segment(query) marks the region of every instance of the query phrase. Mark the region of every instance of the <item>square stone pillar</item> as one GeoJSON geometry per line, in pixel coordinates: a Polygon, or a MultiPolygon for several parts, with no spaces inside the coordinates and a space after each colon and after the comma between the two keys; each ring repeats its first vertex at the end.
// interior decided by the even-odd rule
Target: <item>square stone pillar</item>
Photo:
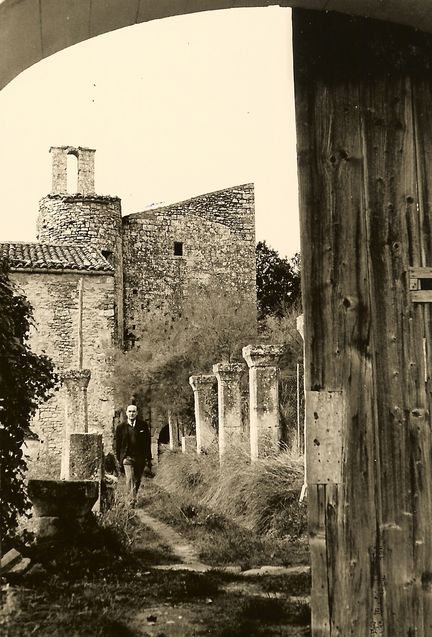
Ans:
{"type": "Polygon", "coordinates": [[[279,390],[278,385],[279,375],[278,361],[284,347],[277,345],[249,345],[241,350],[249,368],[250,404],[250,434],[251,456],[252,461],[278,450],[280,441],[279,396],[279,390]]]}
{"type": "Polygon", "coordinates": [[[241,415],[241,401],[240,378],[244,368],[243,363],[220,363],[213,366],[213,372],[215,373],[218,383],[218,420],[219,454],[221,459],[228,454],[233,446],[240,444],[242,438],[241,415]]]}
{"type": "Polygon", "coordinates": [[[214,375],[202,374],[189,377],[189,381],[194,393],[197,452],[199,454],[209,448],[216,437],[216,426],[214,413],[217,402],[217,380],[214,375]]]}

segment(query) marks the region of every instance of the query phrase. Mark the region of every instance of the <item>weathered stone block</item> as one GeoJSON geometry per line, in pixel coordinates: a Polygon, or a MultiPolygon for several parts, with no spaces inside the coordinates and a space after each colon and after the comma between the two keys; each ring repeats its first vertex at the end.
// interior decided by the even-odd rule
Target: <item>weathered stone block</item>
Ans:
{"type": "Polygon", "coordinates": [[[101,434],[85,433],[72,433],[68,439],[68,460],[65,479],[72,480],[101,480],[103,476],[103,443],[101,434]]]}
{"type": "Polygon", "coordinates": [[[28,485],[28,495],[32,503],[35,513],[39,517],[54,517],[68,519],[82,518],[89,514],[93,505],[98,497],[99,487],[97,481],[85,480],[42,480],[30,479],[28,485]]]}

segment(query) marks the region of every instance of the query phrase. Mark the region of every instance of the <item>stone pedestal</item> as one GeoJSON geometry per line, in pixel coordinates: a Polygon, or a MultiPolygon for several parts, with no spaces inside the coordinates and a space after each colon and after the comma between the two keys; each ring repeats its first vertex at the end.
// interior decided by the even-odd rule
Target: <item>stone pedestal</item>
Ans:
{"type": "Polygon", "coordinates": [[[240,444],[242,436],[241,419],[241,401],[240,378],[244,368],[243,363],[220,363],[213,366],[213,372],[215,373],[218,383],[218,422],[219,454],[221,459],[227,456],[232,448],[240,444]]]}
{"type": "Polygon", "coordinates": [[[278,451],[280,440],[279,402],[279,392],[278,388],[279,370],[277,364],[283,349],[281,345],[250,345],[241,350],[249,368],[250,402],[250,431],[251,461],[255,460],[259,457],[278,451]]]}
{"type": "Polygon", "coordinates": [[[90,480],[97,481],[99,486],[99,496],[93,510],[98,513],[101,509],[101,503],[100,499],[102,479],[104,475],[103,466],[103,445],[102,434],[84,433],[72,433],[67,436],[65,441],[63,450],[62,479],[69,480],[90,480]]]}
{"type": "Polygon", "coordinates": [[[64,479],[71,480],[101,480],[103,476],[103,449],[102,434],[84,433],[71,433],[66,440],[66,451],[65,456],[67,460],[65,467],[64,479]]]}
{"type": "Polygon", "coordinates": [[[213,375],[206,375],[202,374],[189,377],[189,381],[194,393],[197,454],[207,450],[215,440],[216,436],[215,407],[217,403],[217,378],[213,375]]]}
{"type": "Polygon", "coordinates": [[[94,521],[91,510],[98,497],[99,491],[98,482],[87,480],[34,480],[30,479],[28,485],[28,494],[32,503],[37,523],[37,537],[38,541],[45,540],[73,541],[76,536],[85,532],[94,521]]]}
{"type": "Polygon", "coordinates": [[[187,452],[185,451],[196,450],[196,436],[182,436],[181,441],[182,452],[185,453],[187,452]]]}

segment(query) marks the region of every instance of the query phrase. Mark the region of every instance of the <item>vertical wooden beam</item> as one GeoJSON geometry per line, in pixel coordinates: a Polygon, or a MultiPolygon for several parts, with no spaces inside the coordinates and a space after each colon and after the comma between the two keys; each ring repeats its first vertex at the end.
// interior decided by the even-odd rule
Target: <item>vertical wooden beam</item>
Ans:
{"type": "Polygon", "coordinates": [[[432,128],[428,114],[432,96],[432,37],[398,26],[335,14],[294,10],[293,21],[305,329],[305,390],[343,393],[345,406],[342,430],[342,484],[308,484],[312,569],[312,635],[362,636],[371,635],[425,637],[432,634],[432,545],[427,530],[432,524],[432,483],[430,417],[430,392],[432,337],[429,308],[420,303],[412,304],[409,292],[409,266],[432,266],[431,214],[432,128]]]}

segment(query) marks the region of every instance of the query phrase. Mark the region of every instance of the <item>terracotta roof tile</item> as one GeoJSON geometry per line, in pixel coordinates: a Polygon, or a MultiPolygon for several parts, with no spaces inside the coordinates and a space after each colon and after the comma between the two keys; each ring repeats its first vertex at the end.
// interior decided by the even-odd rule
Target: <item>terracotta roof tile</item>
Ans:
{"type": "Polygon", "coordinates": [[[95,272],[113,272],[113,268],[98,249],[88,246],[69,245],[17,242],[0,242],[0,259],[4,258],[8,261],[10,269],[29,270],[41,269],[46,270],[75,270],[95,272]]]}

